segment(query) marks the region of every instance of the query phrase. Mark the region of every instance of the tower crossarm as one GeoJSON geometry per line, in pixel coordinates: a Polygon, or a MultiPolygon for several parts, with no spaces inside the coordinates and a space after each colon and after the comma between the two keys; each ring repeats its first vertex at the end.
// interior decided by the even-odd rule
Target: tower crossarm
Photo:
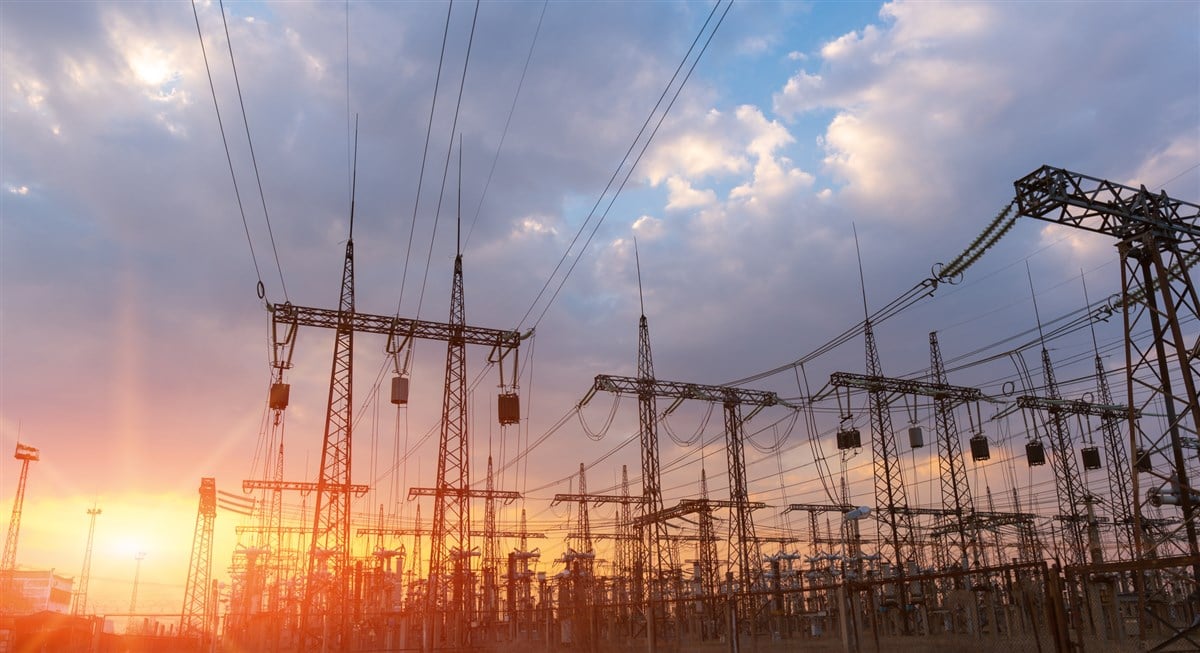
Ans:
{"type": "Polygon", "coordinates": [[[1177,235],[1186,234],[1193,239],[1200,237],[1200,205],[1169,198],[1165,193],[1153,194],[1144,187],[1136,188],[1050,166],[1042,167],[1014,183],[1019,214],[1041,220],[1070,226],[1125,239],[1150,231],[1177,235]]]}
{"type": "Polygon", "coordinates": [[[258,524],[251,524],[247,525],[235,525],[235,532],[238,536],[249,534],[256,535],[270,533],[275,533],[281,535],[289,535],[306,536],[311,534],[312,530],[310,526],[270,526],[258,524]]]}
{"type": "Polygon", "coordinates": [[[590,395],[598,391],[635,395],[649,391],[658,397],[684,400],[688,399],[718,403],[732,403],[762,407],[785,404],[775,393],[727,386],[718,386],[672,381],[654,380],[648,384],[643,380],[633,377],[606,375],[596,375],[590,395]]]}
{"type": "Polygon", "coordinates": [[[466,488],[440,487],[414,487],[409,490],[409,499],[422,496],[461,498],[475,498],[503,500],[506,504],[522,498],[521,493],[514,491],[490,490],[477,490],[466,488]]]}
{"type": "MultiPolygon", "coordinates": [[[[501,538],[522,538],[545,539],[548,537],[545,533],[536,532],[514,531],[506,531],[498,530],[493,533],[494,537],[501,538]]],[[[482,537],[486,533],[478,531],[471,532],[472,537],[478,536],[482,537]]]]}
{"type": "Polygon", "coordinates": [[[562,502],[578,502],[584,499],[594,506],[605,504],[612,504],[635,505],[642,504],[647,500],[643,497],[620,495],[586,494],[572,493],[559,493],[554,495],[551,505],[552,506],[562,502]]]}
{"type": "Polygon", "coordinates": [[[389,315],[376,315],[352,311],[344,321],[341,311],[300,306],[287,303],[277,303],[270,306],[274,321],[282,323],[293,323],[301,326],[334,329],[347,323],[355,332],[379,334],[401,339],[418,339],[448,342],[452,339],[465,344],[490,346],[500,354],[517,349],[521,341],[530,335],[513,331],[471,326],[462,326],[423,320],[410,319],[389,315]]]}
{"type": "Polygon", "coordinates": [[[696,499],[683,499],[676,506],[635,518],[633,522],[635,526],[644,526],[648,524],[673,519],[703,511],[719,508],[736,508],[740,505],[747,510],[754,510],[766,508],[767,504],[760,502],[739,502],[731,500],[696,499]]]}
{"type": "Polygon", "coordinates": [[[978,401],[984,398],[981,389],[938,383],[844,372],[834,372],[830,378],[830,385],[839,388],[854,388],[874,392],[923,396],[939,399],[945,399],[964,403],[978,401]]]}
{"type": "MultiPolygon", "coordinates": [[[[1030,513],[1008,512],[977,512],[964,517],[964,524],[968,525],[973,529],[993,529],[1003,526],[1021,524],[1031,524],[1038,516],[1030,513]]],[[[949,524],[933,528],[927,532],[932,538],[958,531],[960,526],[956,524],[949,524]]]]}
{"type": "MultiPolygon", "coordinates": [[[[1130,409],[1126,406],[1101,404],[1078,400],[1059,399],[1027,395],[1018,397],[1017,404],[1018,408],[1043,410],[1078,415],[1086,415],[1106,419],[1114,419],[1119,420],[1128,418],[1130,409]]],[[[1133,413],[1135,419],[1140,419],[1141,413],[1140,409],[1134,408],[1133,413]]]]}
{"type": "Polygon", "coordinates": [[[828,504],[806,503],[794,503],[788,505],[784,512],[803,511],[820,513],[827,512],[838,512],[847,513],[855,509],[855,506],[847,504],[828,504]]]}
{"type": "MultiPolygon", "coordinates": [[[[317,491],[320,484],[313,482],[279,481],[250,479],[243,481],[243,492],[250,492],[256,490],[280,490],[297,491],[305,495],[317,491]]],[[[362,484],[339,485],[335,484],[325,484],[321,489],[326,493],[352,492],[357,498],[365,495],[370,489],[368,485],[362,484]]]]}

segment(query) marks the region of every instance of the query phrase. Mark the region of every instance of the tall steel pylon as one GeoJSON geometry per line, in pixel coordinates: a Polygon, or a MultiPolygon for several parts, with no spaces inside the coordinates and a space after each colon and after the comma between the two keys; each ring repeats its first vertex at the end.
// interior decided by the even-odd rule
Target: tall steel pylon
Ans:
{"type": "MultiPolygon", "coordinates": [[[[1191,572],[1191,608],[1200,607],[1200,545],[1197,520],[1200,497],[1192,482],[1198,472],[1196,457],[1185,450],[1185,441],[1200,432],[1200,367],[1194,336],[1185,336],[1181,326],[1200,317],[1200,301],[1190,271],[1200,257],[1200,205],[1171,198],[1163,191],[1152,193],[1144,186],[1135,188],[1045,165],[1014,183],[1019,214],[1115,237],[1121,265],[1121,303],[1124,331],[1128,434],[1134,462],[1130,477],[1137,558],[1177,553],[1191,572]],[[1146,515],[1148,505],[1178,507],[1182,523],[1164,528],[1146,515]],[[1140,410],[1149,407],[1166,415],[1163,427],[1144,427],[1137,419],[1140,410]],[[1141,493],[1142,475],[1153,485],[1141,493]],[[1150,339],[1142,336],[1149,327],[1150,339]]],[[[1140,574],[1134,576],[1139,602],[1139,637],[1145,642],[1147,594],[1140,574]]]]}
{"type": "Polygon", "coordinates": [[[213,634],[208,632],[211,612],[216,607],[209,604],[214,526],[216,511],[216,489],[215,478],[203,477],[199,489],[199,502],[185,591],[179,632],[181,637],[187,639],[195,638],[201,641],[213,634]]]}
{"type": "Polygon", "coordinates": [[[18,485],[8,529],[2,558],[0,558],[0,613],[7,613],[16,607],[16,589],[13,576],[16,564],[16,555],[25,493],[28,476],[29,463],[40,460],[39,449],[17,442],[14,458],[21,461],[21,470],[19,476],[18,485]]]}
{"type": "MultiPolygon", "coordinates": [[[[1065,563],[1070,566],[1087,563],[1087,549],[1086,542],[1087,516],[1080,511],[1079,505],[1087,498],[1071,443],[1070,431],[1065,411],[1050,407],[1043,422],[1050,440],[1056,480],[1055,487],[1059,505],[1058,520],[1062,523],[1063,543],[1066,555],[1065,563]]],[[[1054,402],[1062,400],[1048,351],[1043,347],[1041,352],[1046,399],[1054,402]]]]}
{"type": "Polygon", "coordinates": [[[340,650],[348,645],[349,628],[350,524],[350,496],[352,448],[352,388],[354,327],[351,318],[355,310],[354,277],[353,212],[351,208],[350,235],[346,245],[324,432],[320,474],[315,495],[312,538],[310,542],[300,632],[302,650],[340,650]]]}
{"type": "Polygon", "coordinates": [[[80,578],[80,583],[73,608],[73,614],[77,616],[86,614],[87,597],[93,549],[93,543],[96,518],[103,511],[94,505],[86,511],[89,516],[89,528],[84,558],[80,578]]]}
{"type": "MultiPolygon", "coordinates": [[[[950,396],[944,394],[934,396],[935,426],[939,449],[939,459],[941,475],[941,492],[943,508],[957,516],[955,522],[960,565],[965,568],[968,562],[968,548],[971,540],[966,528],[966,517],[974,513],[974,507],[961,450],[961,440],[953,411],[959,402],[950,396]]],[[[936,332],[930,332],[929,337],[931,356],[931,380],[938,385],[948,383],[936,332]]]]}
{"type": "MultiPolygon", "coordinates": [[[[868,390],[871,419],[876,506],[887,532],[881,534],[891,548],[893,561],[900,576],[904,576],[906,563],[917,555],[913,540],[911,517],[907,515],[908,504],[886,391],[880,387],[868,390]]],[[[867,319],[864,330],[866,349],[866,367],[868,376],[882,377],[881,363],[871,323],[867,319]]]]}
{"type": "MultiPolygon", "coordinates": [[[[639,437],[641,453],[643,488],[643,502],[639,505],[641,517],[663,510],[657,428],[656,393],[654,389],[655,378],[649,336],[648,321],[643,310],[639,320],[639,334],[637,388],[639,415],[639,437]]],[[[642,526],[637,541],[639,551],[635,558],[635,590],[639,589],[636,580],[640,575],[646,585],[647,608],[645,614],[647,625],[647,647],[652,653],[657,650],[658,627],[656,613],[666,588],[660,574],[668,573],[671,567],[669,553],[665,548],[668,538],[666,522],[658,521],[642,526]],[[636,573],[640,565],[642,574],[636,573]]]]}
{"type": "MultiPolygon", "coordinates": [[[[452,551],[463,553],[470,549],[469,444],[466,417],[466,371],[465,340],[462,334],[465,324],[465,307],[462,256],[459,252],[455,258],[448,324],[451,336],[447,339],[447,352],[433,520],[431,528],[430,566],[427,586],[425,651],[439,646],[442,617],[462,614],[463,605],[439,606],[439,600],[444,589],[452,551]]],[[[462,624],[455,624],[454,646],[461,644],[462,624]]],[[[462,564],[469,565],[469,557],[462,564]]]]}

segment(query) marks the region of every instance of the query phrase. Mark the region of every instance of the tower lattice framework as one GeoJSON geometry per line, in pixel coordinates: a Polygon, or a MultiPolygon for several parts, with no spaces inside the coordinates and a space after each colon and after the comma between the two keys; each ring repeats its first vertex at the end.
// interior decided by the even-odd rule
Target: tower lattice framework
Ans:
{"type": "Polygon", "coordinates": [[[212,606],[209,605],[213,539],[216,511],[216,487],[215,478],[203,477],[199,489],[199,502],[189,565],[189,571],[185,586],[184,600],[180,626],[180,635],[185,638],[204,638],[209,635],[208,628],[212,606]]]}

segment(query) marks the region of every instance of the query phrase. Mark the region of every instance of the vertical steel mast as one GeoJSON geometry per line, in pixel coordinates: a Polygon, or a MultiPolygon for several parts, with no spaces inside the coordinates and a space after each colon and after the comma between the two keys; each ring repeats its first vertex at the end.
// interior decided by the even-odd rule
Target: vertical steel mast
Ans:
{"type": "Polygon", "coordinates": [[[354,203],[352,198],[349,225],[349,236],[346,246],[329,388],[320,471],[315,497],[314,522],[308,560],[308,571],[301,617],[301,643],[304,650],[338,650],[348,646],[349,626],[350,525],[350,497],[352,446],[352,386],[355,297],[354,288],[354,256],[353,237],[354,203]]]}
{"type": "Polygon", "coordinates": [[[89,529],[83,564],[81,572],[79,589],[76,596],[73,613],[77,616],[86,614],[86,607],[91,565],[96,517],[103,512],[95,505],[87,510],[89,517],[89,529]]]}
{"type": "Polygon", "coordinates": [[[21,461],[21,467],[16,494],[0,566],[0,613],[8,612],[15,607],[15,586],[13,576],[16,563],[16,555],[24,498],[28,475],[29,463],[40,460],[38,449],[18,442],[15,449],[14,458],[21,461]]]}
{"type": "MultiPolygon", "coordinates": [[[[967,550],[971,540],[965,529],[966,517],[975,513],[961,450],[961,440],[954,415],[955,399],[948,395],[934,395],[934,402],[936,434],[939,446],[941,479],[941,491],[943,508],[955,515],[957,542],[962,567],[966,568],[968,557],[967,550]]],[[[948,384],[936,332],[930,332],[929,337],[931,356],[931,377],[935,384],[948,384]]]]}

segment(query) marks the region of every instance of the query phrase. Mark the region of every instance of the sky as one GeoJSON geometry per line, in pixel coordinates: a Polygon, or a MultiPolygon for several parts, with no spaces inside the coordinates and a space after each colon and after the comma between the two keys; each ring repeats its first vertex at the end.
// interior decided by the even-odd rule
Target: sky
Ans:
{"type": "MultiPolygon", "coordinates": [[[[42,452],[30,470],[17,559],[19,566],[79,574],[91,505],[99,505],[89,605],[104,613],[128,608],[136,553],[145,551],[138,609],[168,613],[180,608],[201,477],[214,476],[225,491],[261,475],[271,351],[268,301],[336,307],[353,192],[357,310],[445,321],[457,239],[463,256],[467,323],[498,329],[536,330],[521,350],[522,425],[501,430],[495,419],[499,374],[480,349],[468,351],[472,480],[482,482],[488,451],[497,463],[497,487],[524,490],[531,528],[554,531],[542,550],[560,548],[572,514],[547,499],[577,486],[569,477],[585,462],[590,492],[616,492],[623,463],[638,477],[635,402],[598,395],[575,416],[595,374],[635,374],[639,314],[649,319],[656,378],[720,385],[797,360],[862,319],[864,297],[872,311],[908,290],[965,248],[1013,197],[1013,182],[1045,164],[1200,201],[1200,4],[1193,2],[920,3],[735,2],[728,12],[705,2],[235,3],[217,4],[172,2],[54,3],[0,2],[0,453],[28,443],[42,452]],[[699,33],[703,56],[684,58],[699,33]]],[[[928,366],[928,332],[938,330],[944,356],[951,360],[1036,326],[1031,285],[1043,320],[1083,307],[1082,276],[1093,300],[1119,291],[1119,266],[1110,241],[1023,218],[962,280],[877,328],[881,360],[889,375],[921,375],[928,366]]],[[[392,371],[382,338],[356,338],[354,481],[376,487],[354,510],[413,519],[405,489],[433,482],[445,360],[443,343],[419,343],[413,352],[411,405],[397,410],[384,395],[392,371]]],[[[747,448],[752,496],[773,504],[823,500],[806,429],[776,407],[751,420],[758,448],[747,448]]],[[[332,341],[329,333],[301,331],[295,348],[286,431],[288,478],[311,481],[319,464],[332,341]]],[[[673,415],[662,443],[666,503],[696,494],[702,466],[716,495],[727,491],[719,412],[687,405],[673,415]],[[699,430],[707,446],[679,444],[699,430]]],[[[839,461],[831,445],[839,408],[826,399],[817,434],[835,471],[844,463],[855,503],[873,505],[868,451],[839,461]]],[[[1037,480],[1006,453],[972,470],[972,483],[1002,491],[1037,480]]],[[[863,371],[863,342],[858,338],[804,368],[814,392],[834,370],[863,371]]],[[[908,460],[911,505],[936,505],[936,466],[925,451],[908,460]]],[[[1076,361],[1058,377],[1078,380],[1090,374],[1091,336],[1080,334],[1054,346],[1053,356],[1076,361]]],[[[1013,369],[1006,361],[967,368],[950,382],[998,391],[1013,369]]],[[[227,569],[241,516],[219,513],[214,573],[227,579],[227,569]]],[[[791,369],[750,385],[791,398],[805,394],[791,369]]],[[[0,457],[0,510],[12,506],[20,465],[0,457]]],[[[1000,453],[1021,440],[1019,423],[982,425],[1000,453]]],[[[1101,344],[1120,343],[1119,323],[1096,326],[1101,344]]],[[[786,524],[775,509],[759,518],[764,532],[786,524]]],[[[516,521],[516,504],[500,511],[503,524],[516,521]]],[[[861,400],[850,410],[865,429],[861,400]]]]}

